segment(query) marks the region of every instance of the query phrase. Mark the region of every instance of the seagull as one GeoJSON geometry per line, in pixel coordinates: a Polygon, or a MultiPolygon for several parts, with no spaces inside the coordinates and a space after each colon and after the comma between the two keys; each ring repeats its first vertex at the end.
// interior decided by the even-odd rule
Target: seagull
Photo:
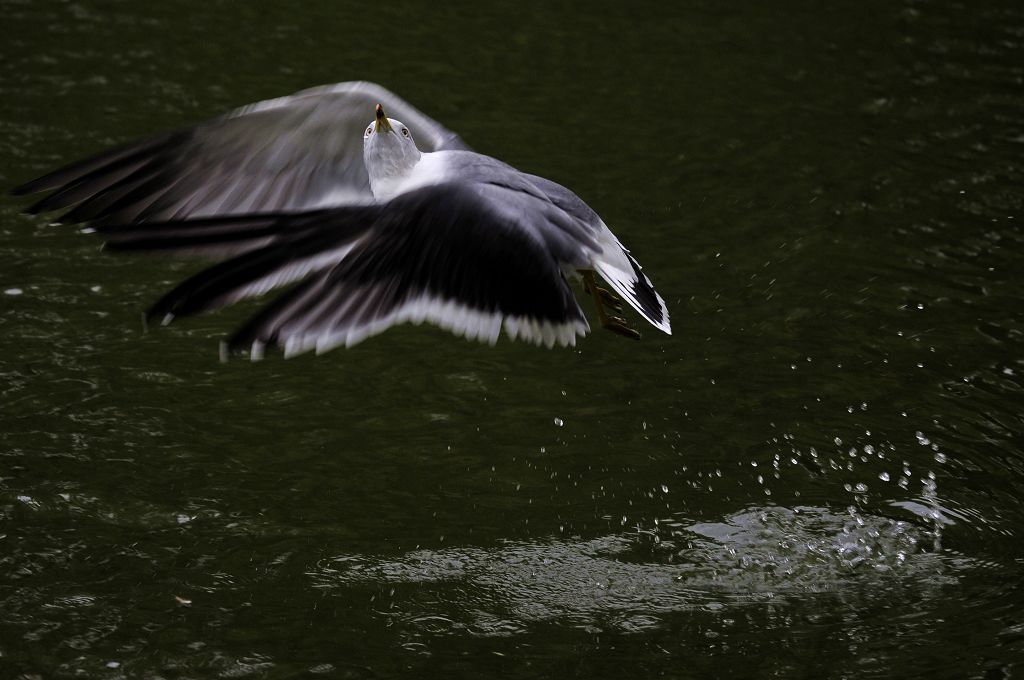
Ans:
{"type": "Polygon", "coordinates": [[[206,122],[127,144],[64,167],[13,189],[15,195],[50,192],[26,210],[31,214],[67,209],[58,222],[82,224],[105,237],[107,249],[207,256],[220,260],[171,289],[145,313],[145,321],[167,324],[176,318],[213,310],[288,286],[222,343],[222,356],[246,351],[257,360],[268,346],[279,346],[287,356],[351,346],[396,324],[429,322],[468,339],[495,344],[501,334],[543,346],[574,346],[591,328],[569,285],[578,280],[594,302],[599,325],[619,335],[639,339],[639,333],[621,317],[623,300],[658,330],[671,334],[667,307],[635,259],[590,207],[566,187],[470,150],[461,138],[377,83],[348,81],[252,104],[206,122]]]}

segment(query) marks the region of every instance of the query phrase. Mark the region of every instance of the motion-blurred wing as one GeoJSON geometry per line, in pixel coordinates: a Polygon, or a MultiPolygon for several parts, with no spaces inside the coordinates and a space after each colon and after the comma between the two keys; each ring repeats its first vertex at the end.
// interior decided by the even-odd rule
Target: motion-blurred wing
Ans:
{"type": "Polygon", "coordinates": [[[388,203],[334,208],[308,214],[249,216],[99,228],[112,248],[128,249],[214,252],[235,240],[248,240],[247,251],[197,274],[165,295],[148,314],[169,321],[175,317],[214,309],[300,279],[306,279],[270,303],[228,341],[230,350],[252,349],[255,357],[266,344],[278,344],[288,356],[311,350],[323,352],[341,345],[350,346],[399,323],[428,321],[468,338],[495,343],[503,328],[509,336],[548,346],[573,344],[590,329],[549,246],[530,227],[501,211],[478,186],[443,183],[407,192],[388,203]]]}
{"type": "Polygon", "coordinates": [[[366,82],[347,82],[303,91],[290,96],[251,104],[223,116],[195,126],[137,141],[67,166],[16,188],[14,194],[52,192],[29,208],[32,213],[75,207],[60,219],[69,222],[125,223],[174,220],[194,217],[261,212],[294,212],[373,200],[362,156],[362,130],[373,117],[374,105],[381,102],[389,114],[408,125],[422,151],[467,148],[458,136],[381,86],[366,82]]]}

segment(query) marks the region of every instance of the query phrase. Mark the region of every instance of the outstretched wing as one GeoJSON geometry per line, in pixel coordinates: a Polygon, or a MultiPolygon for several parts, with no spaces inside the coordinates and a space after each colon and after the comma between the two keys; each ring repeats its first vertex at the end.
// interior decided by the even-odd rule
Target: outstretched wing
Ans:
{"type": "Polygon", "coordinates": [[[114,249],[220,252],[237,240],[243,253],[195,275],[165,295],[149,312],[149,316],[167,321],[175,317],[213,309],[303,278],[297,285],[272,301],[228,340],[229,350],[251,349],[257,357],[265,344],[278,344],[288,356],[311,350],[323,352],[341,345],[350,346],[399,323],[428,321],[471,339],[495,343],[503,328],[510,337],[547,345],[571,345],[590,328],[563,276],[563,264],[536,230],[496,207],[492,197],[477,185],[443,184],[420,188],[397,197],[389,203],[335,208],[306,214],[241,216],[155,224],[97,227],[114,249]]]}
{"type": "Polygon", "coordinates": [[[383,87],[369,82],[344,82],[245,106],[221,117],[187,128],[131,143],[62,168],[15,188],[14,194],[52,192],[29,208],[32,213],[75,207],[60,219],[69,222],[131,223],[260,212],[292,212],[372,200],[362,156],[362,129],[373,116],[374,104],[381,103],[392,117],[399,118],[410,128],[422,151],[467,148],[458,136],[383,87]]]}

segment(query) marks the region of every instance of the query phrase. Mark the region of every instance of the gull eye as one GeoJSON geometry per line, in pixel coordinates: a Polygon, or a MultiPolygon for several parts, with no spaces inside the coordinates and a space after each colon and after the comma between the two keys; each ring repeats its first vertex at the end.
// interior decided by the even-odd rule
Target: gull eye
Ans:
{"type": "Polygon", "coordinates": [[[410,134],[408,129],[406,128],[402,128],[402,132],[403,136],[408,137],[409,135],[410,134]]]}
{"type": "Polygon", "coordinates": [[[373,129],[372,124],[370,127],[369,125],[365,131],[365,135],[369,135],[372,133],[373,129]]]}

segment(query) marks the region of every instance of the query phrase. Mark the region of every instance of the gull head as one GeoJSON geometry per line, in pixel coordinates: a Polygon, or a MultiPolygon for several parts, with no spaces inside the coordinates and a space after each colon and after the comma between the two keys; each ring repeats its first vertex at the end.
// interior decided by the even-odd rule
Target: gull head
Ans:
{"type": "Polygon", "coordinates": [[[369,176],[371,189],[374,195],[379,197],[386,192],[386,185],[403,180],[420,158],[420,153],[407,126],[400,121],[388,118],[385,114],[382,105],[376,104],[375,117],[364,131],[363,149],[364,161],[369,176]]]}

